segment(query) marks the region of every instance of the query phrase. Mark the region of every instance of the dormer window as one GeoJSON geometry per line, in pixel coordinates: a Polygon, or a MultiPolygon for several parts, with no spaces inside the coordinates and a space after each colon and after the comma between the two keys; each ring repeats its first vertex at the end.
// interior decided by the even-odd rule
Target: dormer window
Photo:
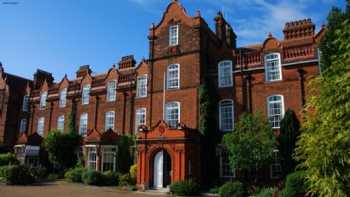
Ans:
{"type": "Polygon", "coordinates": [[[232,61],[223,61],[219,63],[218,68],[218,75],[219,87],[232,87],[233,85],[232,68],[232,61]]]}
{"type": "Polygon", "coordinates": [[[59,93],[59,107],[62,108],[66,107],[66,102],[67,92],[67,88],[62,89],[59,93]]]}
{"type": "Polygon", "coordinates": [[[47,98],[48,94],[47,90],[46,92],[43,92],[40,96],[40,107],[41,109],[45,109],[46,105],[47,98]]]}
{"type": "Polygon", "coordinates": [[[85,105],[89,104],[90,88],[91,87],[90,84],[87,84],[83,86],[82,97],[82,104],[85,105]]]}
{"type": "Polygon", "coordinates": [[[272,54],[267,54],[265,57],[265,77],[266,81],[275,81],[282,80],[281,62],[280,55],[279,53],[270,53],[272,54]]]}
{"type": "Polygon", "coordinates": [[[175,46],[179,44],[179,25],[173,25],[169,27],[169,45],[171,46],[175,46]]]}
{"type": "Polygon", "coordinates": [[[107,87],[107,101],[111,102],[116,100],[116,81],[112,80],[114,81],[109,81],[107,87]]]}

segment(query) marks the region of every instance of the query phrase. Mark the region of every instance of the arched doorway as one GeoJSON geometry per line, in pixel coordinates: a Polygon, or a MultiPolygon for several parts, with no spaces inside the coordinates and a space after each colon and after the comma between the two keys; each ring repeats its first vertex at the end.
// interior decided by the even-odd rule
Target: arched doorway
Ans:
{"type": "Polygon", "coordinates": [[[171,182],[171,160],[169,155],[166,151],[162,150],[161,150],[154,156],[153,165],[153,188],[155,189],[159,189],[167,187],[171,182]]]}

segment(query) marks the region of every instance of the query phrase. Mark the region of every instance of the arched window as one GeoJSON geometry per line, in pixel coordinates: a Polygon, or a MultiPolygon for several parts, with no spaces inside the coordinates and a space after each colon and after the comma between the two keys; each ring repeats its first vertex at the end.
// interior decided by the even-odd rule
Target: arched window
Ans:
{"type": "Polygon", "coordinates": [[[85,136],[87,134],[88,124],[88,115],[87,113],[83,113],[82,115],[81,113],[80,119],[79,130],[79,134],[83,136],[85,136]]]}
{"type": "Polygon", "coordinates": [[[111,102],[116,100],[116,81],[112,80],[113,81],[109,81],[107,85],[107,101],[111,102]]]}
{"type": "Polygon", "coordinates": [[[58,117],[57,122],[57,130],[61,131],[63,134],[64,130],[65,123],[65,119],[64,115],[62,115],[58,117]]]}
{"type": "Polygon", "coordinates": [[[171,102],[166,104],[166,121],[169,126],[173,128],[176,128],[178,125],[180,121],[180,103],[178,102],[171,102]]]}
{"type": "Polygon", "coordinates": [[[219,116],[220,130],[225,131],[232,131],[234,127],[234,108],[233,101],[231,100],[221,100],[219,104],[219,116]]]}
{"type": "Polygon", "coordinates": [[[265,77],[266,81],[275,81],[282,80],[282,76],[281,63],[280,54],[278,53],[272,53],[265,55],[265,77]]]}
{"type": "Polygon", "coordinates": [[[268,119],[270,123],[272,128],[280,128],[280,122],[283,117],[284,113],[284,100],[282,95],[272,95],[267,98],[268,115],[268,119]]]}
{"type": "Polygon", "coordinates": [[[180,81],[179,83],[180,77],[180,71],[179,73],[180,65],[178,64],[173,64],[168,66],[167,75],[167,89],[176,89],[180,87],[180,81]]]}
{"type": "Polygon", "coordinates": [[[232,87],[233,85],[232,68],[232,61],[231,61],[225,60],[227,61],[223,61],[218,64],[218,79],[219,87],[232,87]]]}

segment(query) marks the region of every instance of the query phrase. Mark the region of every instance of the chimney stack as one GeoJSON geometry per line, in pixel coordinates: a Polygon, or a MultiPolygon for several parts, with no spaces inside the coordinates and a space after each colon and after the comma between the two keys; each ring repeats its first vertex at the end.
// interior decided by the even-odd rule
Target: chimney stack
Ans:
{"type": "Polygon", "coordinates": [[[224,17],[222,13],[223,12],[218,12],[217,16],[215,18],[215,24],[216,34],[221,41],[226,43],[229,47],[236,48],[236,39],[237,37],[232,28],[227,22],[224,17]]]}
{"type": "Polygon", "coordinates": [[[76,73],[76,77],[78,78],[82,78],[86,76],[86,75],[90,75],[92,72],[92,70],[91,70],[89,65],[83,65],[82,67],[81,65],[79,69],[76,73]]]}

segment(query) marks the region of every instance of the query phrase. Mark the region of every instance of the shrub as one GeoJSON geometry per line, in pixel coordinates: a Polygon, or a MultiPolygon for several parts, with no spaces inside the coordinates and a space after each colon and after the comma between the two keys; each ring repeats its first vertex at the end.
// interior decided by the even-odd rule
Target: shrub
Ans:
{"type": "Polygon", "coordinates": [[[17,161],[16,156],[12,153],[7,153],[3,154],[0,154],[0,166],[10,165],[9,164],[15,165],[19,164],[18,159],[17,161]]]}
{"type": "Polygon", "coordinates": [[[50,174],[47,176],[47,180],[48,182],[52,181],[56,181],[59,177],[59,175],[57,174],[50,174]]]}
{"type": "Polygon", "coordinates": [[[119,175],[118,173],[110,171],[103,173],[103,183],[101,183],[105,186],[114,186],[118,185],[119,175]]]}
{"type": "Polygon", "coordinates": [[[103,181],[103,176],[100,172],[89,170],[87,171],[85,171],[82,175],[82,180],[85,184],[90,185],[95,185],[99,186],[102,185],[103,181]]]}
{"type": "Polygon", "coordinates": [[[0,166],[0,178],[6,178],[7,174],[7,173],[9,166],[0,166]]]}
{"type": "Polygon", "coordinates": [[[255,196],[258,197],[273,197],[273,196],[278,189],[276,188],[261,188],[256,191],[258,192],[255,192],[255,196]]]}
{"type": "Polygon", "coordinates": [[[307,191],[307,187],[305,181],[305,172],[303,171],[297,171],[293,173],[292,173],[287,176],[286,185],[284,189],[283,189],[281,193],[281,197],[294,197],[299,195],[297,194],[305,194],[307,191]]]}
{"type": "Polygon", "coordinates": [[[137,164],[135,164],[131,166],[129,172],[131,177],[135,179],[136,179],[137,175],[137,164]]]}
{"type": "Polygon", "coordinates": [[[76,167],[74,168],[69,170],[65,173],[64,177],[67,181],[72,182],[82,183],[83,182],[82,180],[82,176],[85,170],[83,167],[76,167]]]}
{"type": "Polygon", "coordinates": [[[47,169],[43,167],[34,167],[29,169],[31,174],[32,174],[33,177],[37,180],[41,180],[47,178],[47,169]]]}
{"type": "Polygon", "coordinates": [[[35,182],[35,178],[31,173],[29,169],[25,166],[20,165],[16,165],[14,166],[10,166],[7,171],[6,176],[6,183],[12,185],[27,185],[31,184],[35,182]]]}
{"type": "Polygon", "coordinates": [[[135,182],[132,178],[129,173],[125,174],[121,174],[119,177],[119,186],[125,186],[134,185],[135,183],[135,182]]]}
{"type": "Polygon", "coordinates": [[[220,193],[219,192],[219,187],[214,187],[209,189],[209,193],[216,194],[220,193]]]}
{"type": "Polygon", "coordinates": [[[198,195],[200,190],[200,185],[193,181],[194,180],[188,179],[190,180],[180,181],[175,183],[170,186],[170,192],[176,195],[181,196],[185,196],[198,195]]]}
{"type": "Polygon", "coordinates": [[[219,196],[222,197],[243,197],[245,193],[245,190],[242,183],[237,181],[235,182],[228,182],[221,186],[219,190],[219,196]]]}

